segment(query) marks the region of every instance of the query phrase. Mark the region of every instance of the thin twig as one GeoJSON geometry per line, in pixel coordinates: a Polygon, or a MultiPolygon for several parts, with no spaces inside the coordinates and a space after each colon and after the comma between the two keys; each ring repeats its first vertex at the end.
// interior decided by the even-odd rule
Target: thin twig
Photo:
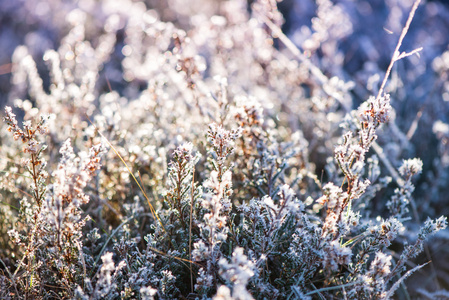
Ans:
{"type": "MultiPolygon", "coordinates": [[[[377,95],[376,100],[378,100],[381,98],[388,79],[392,69],[395,62],[404,57],[409,56],[403,53],[401,54],[400,55],[399,50],[402,44],[403,40],[407,33],[409,29],[411,23],[414,17],[416,11],[421,1],[422,0],[416,0],[413,5],[408,18],[404,27],[402,31],[392,57],[384,78],[380,87],[377,95]]],[[[412,52],[415,53],[421,49],[423,48],[413,50],[412,52]]]]}

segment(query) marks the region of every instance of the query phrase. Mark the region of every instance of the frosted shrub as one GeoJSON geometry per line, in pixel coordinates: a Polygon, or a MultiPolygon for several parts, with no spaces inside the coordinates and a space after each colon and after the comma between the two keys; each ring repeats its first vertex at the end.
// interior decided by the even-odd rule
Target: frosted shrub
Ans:
{"type": "Polygon", "coordinates": [[[234,251],[232,257],[231,263],[228,263],[225,258],[220,259],[219,263],[220,267],[220,273],[224,278],[225,280],[233,284],[232,293],[233,297],[230,297],[228,288],[224,286],[219,287],[217,295],[214,299],[249,299],[253,299],[250,293],[246,290],[246,286],[249,280],[254,274],[253,270],[254,263],[250,262],[244,254],[242,248],[237,247],[234,251]]]}
{"type": "MultiPolygon", "coordinates": [[[[328,0],[285,2],[302,13],[301,20],[277,9],[283,5],[273,0],[257,0],[249,8],[246,1],[105,1],[27,2],[17,12],[54,31],[56,48],[39,50],[31,35],[8,52],[11,57],[11,80],[0,133],[0,299],[381,299],[447,296],[448,277],[445,262],[447,235],[444,203],[448,174],[448,106],[441,105],[441,115],[432,101],[420,102],[423,94],[438,94],[447,102],[448,49],[431,54],[418,48],[407,52],[406,33],[428,37],[425,43],[437,44],[426,28],[409,28],[420,1],[380,1],[337,3],[328,0]],[[382,24],[400,38],[394,44],[380,33],[370,33],[368,23],[382,24]],[[63,23],[51,13],[49,21],[42,18],[48,6],[68,13],[63,23]],[[376,7],[381,7],[389,19],[380,22],[376,7]],[[285,35],[288,26],[296,28],[289,36],[285,35]],[[382,50],[372,43],[382,39],[382,50]],[[424,277],[433,279],[417,287],[424,277]],[[312,17],[310,26],[301,22],[312,17]],[[428,150],[420,145],[429,142],[428,150]]],[[[416,17],[421,24],[443,19],[448,10],[436,3],[427,3],[425,12],[416,17]]],[[[443,38],[449,33],[435,25],[433,29],[443,38]]],[[[15,10],[0,1],[0,8],[15,10]]],[[[0,75],[8,66],[0,66],[0,75]]]]}

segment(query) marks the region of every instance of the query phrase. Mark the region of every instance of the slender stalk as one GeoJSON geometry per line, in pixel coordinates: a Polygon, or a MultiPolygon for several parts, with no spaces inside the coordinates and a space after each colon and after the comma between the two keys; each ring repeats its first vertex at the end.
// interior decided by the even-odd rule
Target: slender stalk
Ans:
{"type": "MultiPolygon", "coordinates": [[[[390,74],[394,64],[396,61],[404,57],[408,56],[408,54],[403,55],[399,53],[399,50],[402,44],[403,40],[407,33],[409,29],[411,23],[414,17],[416,11],[421,1],[422,0],[416,0],[413,5],[408,18],[399,38],[398,42],[394,51],[394,53],[387,70],[385,76],[379,89],[378,93],[375,100],[379,100],[381,98],[384,91],[385,86],[390,74]]],[[[415,50],[411,52],[411,54],[416,52],[416,50],[415,50]]]]}
{"type": "Polygon", "coordinates": [[[193,278],[192,259],[192,249],[191,245],[192,239],[192,225],[193,215],[194,195],[194,170],[192,173],[191,192],[191,198],[190,211],[189,230],[189,253],[190,267],[191,291],[193,294],[194,290],[193,278]]]}

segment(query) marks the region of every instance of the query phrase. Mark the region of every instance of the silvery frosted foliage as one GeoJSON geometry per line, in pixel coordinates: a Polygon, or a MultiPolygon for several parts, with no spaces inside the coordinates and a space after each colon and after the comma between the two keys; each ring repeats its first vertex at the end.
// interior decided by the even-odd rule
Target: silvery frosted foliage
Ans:
{"type": "Polygon", "coordinates": [[[355,283],[349,291],[347,296],[351,299],[358,299],[381,298],[385,297],[387,289],[387,284],[390,274],[391,257],[383,252],[386,248],[390,246],[392,242],[398,235],[403,233],[404,229],[402,223],[395,218],[391,218],[386,220],[382,220],[379,225],[370,225],[362,235],[364,238],[360,243],[359,250],[353,262],[349,267],[351,273],[349,282],[355,283]],[[369,264],[369,257],[376,253],[375,259],[369,264]]]}
{"type": "Polygon", "coordinates": [[[44,220],[42,226],[43,232],[39,235],[40,240],[51,254],[46,256],[42,248],[39,252],[41,260],[49,265],[53,265],[54,271],[49,273],[46,269],[42,271],[42,281],[51,284],[60,282],[67,286],[71,286],[80,279],[82,273],[86,271],[86,265],[80,257],[84,255],[82,251],[82,232],[87,219],[81,215],[81,205],[88,203],[90,199],[85,193],[89,182],[101,167],[100,160],[104,150],[100,144],[92,147],[88,153],[80,153],[75,156],[69,138],[63,145],[60,150],[62,156],[57,168],[51,175],[54,181],[48,188],[42,208],[41,214],[44,220]]]}
{"type": "Polygon", "coordinates": [[[289,266],[295,262],[284,259],[283,255],[287,250],[296,227],[300,225],[301,219],[307,223],[307,217],[303,216],[304,204],[296,198],[292,189],[286,185],[283,185],[273,199],[267,195],[261,199],[252,199],[249,204],[243,204],[237,208],[242,214],[243,219],[239,227],[232,233],[241,246],[253,250],[249,253],[256,262],[255,274],[259,275],[251,280],[251,285],[254,295],[273,297],[278,297],[281,293],[287,291],[280,291],[273,284],[260,279],[266,276],[270,277],[279,272],[285,273],[278,278],[279,282],[293,280],[288,276],[294,274],[294,270],[289,266]],[[270,265],[273,260],[285,261],[279,265],[270,265]],[[280,271],[283,267],[287,267],[285,272],[280,271]]]}
{"type": "Polygon", "coordinates": [[[40,208],[42,204],[42,200],[46,190],[45,185],[45,181],[48,175],[46,171],[46,162],[41,153],[48,147],[38,140],[38,135],[45,135],[48,131],[47,124],[48,117],[41,116],[39,121],[34,127],[30,120],[23,122],[23,129],[19,127],[16,118],[16,116],[12,111],[11,107],[5,106],[5,116],[3,120],[8,126],[7,131],[12,132],[14,140],[21,140],[24,145],[22,151],[25,153],[29,154],[29,157],[23,159],[21,164],[25,166],[28,172],[31,176],[33,180],[31,184],[31,189],[33,190],[32,195],[38,207],[40,208]]]}
{"type": "Polygon", "coordinates": [[[411,196],[415,188],[411,181],[412,177],[421,173],[423,164],[421,160],[414,158],[415,159],[404,160],[402,165],[399,169],[399,173],[403,176],[404,182],[400,188],[395,189],[395,194],[391,198],[386,204],[392,215],[396,216],[399,219],[409,212],[408,205],[410,201],[411,196]]]}
{"type": "Polygon", "coordinates": [[[0,299],[377,299],[435,297],[448,293],[441,289],[448,285],[447,241],[445,201],[448,189],[448,49],[447,8],[439,1],[429,1],[418,7],[420,0],[328,1],[227,0],[223,1],[197,0],[108,0],[0,1],[0,102],[4,104],[0,135],[0,299]]]}
{"type": "Polygon", "coordinates": [[[417,237],[416,241],[411,245],[407,245],[402,253],[400,258],[396,265],[392,271],[387,278],[387,281],[391,279],[393,275],[399,272],[404,269],[404,265],[406,261],[416,256],[423,251],[424,243],[425,239],[439,231],[439,230],[446,229],[447,225],[447,221],[446,217],[442,216],[439,219],[433,220],[428,219],[420,230],[417,237]]]}
{"type": "Polygon", "coordinates": [[[185,143],[173,151],[173,159],[169,164],[169,171],[167,189],[165,193],[165,200],[168,206],[166,223],[170,224],[169,233],[170,235],[183,234],[189,234],[186,232],[182,232],[189,228],[189,223],[192,217],[190,214],[196,205],[197,207],[198,190],[193,182],[194,180],[195,165],[200,158],[200,154],[198,152],[194,155],[192,152],[193,145],[190,143],[185,143]]]}
{"type": "MultiPolygon", "coordinates": [[[[350,130],[343,134],[342,143],[335,148],[335,159],[344,177],[340,187],[335,186],[332,182],[323,186],[324,196],[317,201],[322,205],[326,204],[328,209],[326,219],[323,227],[325,235],[333,234],[334,240],[348,233],[348,229],[341,233],[339,229],[344,228],[344,226],[337,224],[342,221],[342,217],[345,211],[351,215],[351,210],[352,202],[360,198],[371,184],[370,179],[362,179],[365,169],[365,154],[369,151],[372,144],[377,139],[376,130],[381,124],[387,122],[388,118],[389,105],[389,95],[375,98],[371,97],[368,101],[364,102],[358,110],[358,118],[349,119],[349,123],[354,122],[352,125],[345,124],[345,128],[350,130]]],[[[356,221],[353,226],[358,223],[356,221]]]]}
{"type": "MultiPolygon", "coordinates": [[[[249,280],[254,274],[253,267],[254,269],[254,262],[248,260],[248,258],[244,254],[243,248],[237,247],[234,251],[232,255],[231,262],[229,262],[224,258],[220,259],[219,263],[220,267],[220,273],[224,278],[232,287],[232,298],[227,295],[228,299],[250,300],[254,299],[248,291],[247,292],[246,286],[249,280]]],[[[219,287],[218,294],[225,293],[225,288],[219,287]]],[[[213,299],[223,299],[223,296],[216,295],[213,299]]]]}
{"type": "MultiPolygon", "coordinates": [[[[79,153],[78,156],[74,154],[70,138],[63,145],[60,150],[62,156],[57,169],[51,174],[54,181],[48,188],[43,207],[42,213],[46,221],[46,229],[55,236],[48,236],[47,247],[54,247],[55,254],[58,254],[66,260],[69,264],[76,258],[72,257],[78,255],[81,245],[82,229],[86,221],[81,215],[81,205],[89,203],[90,198],[84,193],[88,183],[101,167],[100,160],[104,150],[101,144],[92,147],[88,153],[79,153]],[[63,246],[71,243],[71,247],[63,246]]],[[[62,268],[62,265],[56,261],[57,268],[62,268]]],[[[67,272],[68,270],[61,271],[59,272],[67,272]]]]}
{"type": "MultiPolygon", "coordinates": [[[[292,280],[299,280],[298,285],[303,285],[303,283],[312,278],[317,270],[321,266],[320,262],[325,255],[321,246],[321,229],[315,224],[309,221],[307,215],[303,215],[301,218],[301,226],[295,230],[292,236],[291,244],[289,246],[288,251],[286,251],[284,255],[288,262],[292,264],[292,269],[287,271],[292,280]]],[[[304,285],[300,288],[296,288],[303,291],[304,285]]]]}
{"type": "Polygon", "coordinates": [[[116,289],[115,278],[120,270],[125,267],[125,263],[120,263],[117,267],[112,259],[113,253],[108,252],[101,256],[102,264],[98,274],[98,280],[95,288],[92,295],[91,294],[91,299],[112,299],[118,296],[116,289]]]}
{"type": "Polygon", "coordinates": [[[387,295],[386,284],[386,277],[390,274],[391,270],[391,261],[392,257],[381,252],[377,252],[373,261],[372,261],[368,271],[364,274],[358,276],[355,286],[349,290],[347,295],[349,299],[368,299],[372,298],[381,299],[388,299],[387,295]]]}
{"type": "Polygon", "coordinates": [[[233,165],[226,162],[229,156],[234,152],[234,142],[240,135],[240,128],[235,130],[228,131],[218,124],[211,123],[207,135],[210,146],[210,162],[212,169],[208,179],[203,183],[204,191],[201,201],[201,205],[205,210],[202,223],[198,225],[200,232],[200,238],[202,239],[195,243],[195,250],[194,255],[198,258],[204,255],[198,252],[207,244],[207,263],[206,268],[200,268],[201,280],[194,288],[201,293],[209,292],[207,291],[216,284],[216,272],[217,264],[221,256],[220,246],[226,242],[229,230],[230,214],[232,207],[230,200],[232,193],[232,174],[230,169],[233,165]]]}
{"type": "MultiPolygon", "coordinates": [[[[36,133],[46,133],[45,117],[33,128],[31,121],[25,121],[23,130],[18,127],[14,115],[7,106],[5,121],[9,125],[10,130],[27,145],[22,151],[31,155],[24,163],[32,179],[31,192],[35,202],[31,205],[25,198],[22,202],[22,217],[24,221],[28,219],[34,223],[26,235],[20,235],[14,230],[10,231],[10,236],[15,238],[17,244],[19,245],[26,241],[28,245],[20,264],[38,284],[59,284],[69,287],[73,286],[81,272],[81,261],[76,257],[82,253],[81,246],[82,229],[85,223],[85,219],[81,218],[79,207],[90,199],[83,193],[87,183],[100,167],[101,145],[92,147],[89,154],[80,153],[80,159],[74,155],[69,138],[60,151],[62,157],[57,169],[50,175],[54,184],[47,187],[45,180],[48,176],[45,170],[46,164],[42,157],[42,151],[47,147],[36,141],[36,133]],[[36,259],[40,261],[36,264],[32,263],[36,259]],[[29,209],[34,207],[34,211],[29,209]]],[[[36,285],[25,288],[31,294],[36,289],[36,285]]]]}
{"type": "Polygon", "coordinates": [[[164,267],[160,274],[163,278],[161,295],[176,295],[180,289],[184,291],[188,289],[183,281],[178,279],[173,273],[174,268],[180,272],[189,272],[189,270],[180,259],[198,261],[205,259],[202,257],[197,257],[204,254],[203,249],[204,244],[201,240],[193,245],[193,241],[198,240],[198,221],[201,210],[201,204],[200,200],[202,190],[195,181],[194,175],[195,171],[195,166],[198,162],[201,156],[198,152],[194,153],[192,143],[183,143],[174,150],[172,154],[172,159],[168,165],[168,173],[167,182],[164,193],[164,209],[159,213],[163,227],[159,224],[154,239],[160,242],[154,245],[157,250],[167,254],[178,259],[178,261],[167,258],[167,267],[164,267]],[[169,263],[177,265],[168,268],[169,263]]]}

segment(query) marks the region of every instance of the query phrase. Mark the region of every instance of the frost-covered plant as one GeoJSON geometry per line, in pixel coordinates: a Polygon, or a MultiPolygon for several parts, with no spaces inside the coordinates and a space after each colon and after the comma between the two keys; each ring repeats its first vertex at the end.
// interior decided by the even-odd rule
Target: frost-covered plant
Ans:
{"type": "Polygon", "coordinates": [[[219,259],[222,257],[220,247],[227,242],[228,236],[230,219],[230,214],[232,210],[232,204],[230,200],[232,193],[232,173],[229,165],[226,161],[227,157],[232,154],[234,147],[234,142],[240,135],[240,130],[226,130],[220,125],[213,123],[209,125],[207,134],[211,149],[210,152],[210,163],[212,167],[209,177],[204,183],[204,193],[201,201],[201,205],[205,210],[202,222],[198,225],[200,232],[200,240],[195,243],[195,249],[194,256],[206,259],[206,266],[200,269],[200,278],[204,278],[195,287],[200,293],[209,292],[212,287],[216,285],[216,276],[219,259]],[[204,248],[208,249],[204,252],[200,253],[204,248]]]}
{"type": "Polygon", "coordinates": [[[226,259],[222,258],[219,262],[220,268],[220,273],[228,283],[232,284],[232,298],[229,288],[225,286],[220,286],[214,299],[232,299],[249,300],[253,298],[249,292],[247,291],[246,286],[249,280],[254,274],[253,270],[254,266],[254,262],[248,261],[247,257],[243,253],[243,248],[237,247],[234,251],[232,256],[231,263],[228,263],[226,259]]]}
{"type": "Polygon", "coordinates": [[[43,135],[47,132],[47,128],[45,124],[48,118],[41,117],[41,119],[34,128],[31,121],[23,121],[23,130],[19,127],[16,119],[16,115],[12,113],[12,108],[7,106],[5,109],[5,116],[3,120],[8,126],[7,130],[13,134],[13,140],[21,140],[23,144],[27,144],[23,148],[23,153],[29,153],[30,157],[31,158],[25,159],[21,162],[26,168],[32,178],[32,182],[31,186],[33,199],[39,210],[42,205],[44,195],[46,191],[45,185],[45,181],[48,175],[46,171],[45,172],[46,162],[42,157],[42,153],[47,147],[37,140],[39,135],[43,135]]]}
{"type": "Polygon", "coordinates": [[[24,247],[22,257],[15,271],[14,277],[22,267],[25,271],[20,277],[26,278],[27,285],[17,285],[13,280],[14,288],[20,290],[26,295],[38,295],[39,286],[46,285],[56,285],[63,287],[67,296],[71,295],[71,289],[77,281],[81,280],[82,276],[86,276],[86,267],[82,262],[82,230],[87,218],[81,216],[80,206],[89,202],[89,198],[84,192],[88,182],[100,167],[101,145],[93,146],[88,154],[81,152],[79,158],[75,155],[69,139],[64,143],[60,150],[61,160],[56,169],[51,175],[53,181],[51,185],[47,184],[48,175],[45,169],[47,165],[42,157],[42,151],[47,147],[36,141],[36,133],[46,134],[45,119],[41,117],[41,121],[33,128],[31,121],[25,121],[23,130],[19,128],[10,107],[6,107],[6,113],[5,122],[10,126],[9,131],[13,132],[15,139],[20,139],[28,145],[23,149],[23,153],[30,153],[31,158],[24,160],[23,164],[26,166],[31,179],[30,191],[34,202],[29,204],[27,197],[21,201],[21,215],[20,221],[25,222],[24,233],[13,229],[8,232],[18,246],[24,247]]]}
{"type": "MultiPolygon", "coordinates": [[[[438,285],[449,278],[444,265],[443,244],[447,242],[446,219],[441,213],[448,175],[448,107],[434,98],[448,99],[447,75],[449,68],[447,49],[399,51],[419,43],[435,45],[441,42],[429,32],[445,37],[449,32],[433,22],[443,19],[448,10],[434,1],[422,6],[415,17],[423,26],[409,27],[420,1],[360,1],[356,2],[256,0],[250,6],[243,0],[211,1],[138,1],[124,0],[74,1],[38,0],[15,6],[0,2],[0,11],[13,11],[38,27],[24,36],[24,44],[7,50],[13,64],[0,65],[0,76],[9,76],[8,88],[0,80],[0,100],[8,97],[0,133],[0,299],[388,299],[410,294],[429,297],[447,294],[438,285]],[[432,283],[415,289],[414,280],[422,282],[423,275],[432,278],[432,283]],[[397,44],[385,34],[391,30],[401,35],[397,44]],[[290,4],[300,18],[281,10],[290,4]],[[55,13],[57,7],[68,16],[63,21],[55,13]],[[433,235],[434,243],[428,246],[424,242],[433,235]],[[419,230],[423,216],[430,217],[419,230]],[[388,18],[379,22],[379,11],[388,18]]],[[[8,29],[10,18],[0,18],[0,25],[8,29]]],[[[27,25],[14,23],[16,28],[33,29],[27,25]]],[[[4,30],[0,39],[7,42],[8,30],[4,30]]]]}
{"type": "Polygon", "coordinates": [[[400,174],[402,175],[405,181],[399,189],[395,189],[395,193],[392,197],[390,201],[387,202],[387,206],[389,209],[392,215],[400,219],[402,216],[408,212],[408,207],[410,200],[412,194],[414,190],[414,186],[411,182],[412,176],[420,174],[422,170],[422,161],[418,159],[414,158],[415,159],[404,160],[403,164],[399,169],[400,174]]]}

